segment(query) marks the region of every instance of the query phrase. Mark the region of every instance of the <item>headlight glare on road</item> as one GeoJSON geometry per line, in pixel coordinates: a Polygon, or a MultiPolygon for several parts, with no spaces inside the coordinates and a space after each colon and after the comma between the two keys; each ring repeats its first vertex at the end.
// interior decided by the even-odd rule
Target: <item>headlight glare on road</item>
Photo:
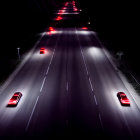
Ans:
{"type": "Polygon", "coordinates": [[[102,49],[95,46],[91,46],[88,50],[88,52],[93,58],[94,59],[98,61],[99,60],[103,60],[104,58],[104,53],[102,49]]]}

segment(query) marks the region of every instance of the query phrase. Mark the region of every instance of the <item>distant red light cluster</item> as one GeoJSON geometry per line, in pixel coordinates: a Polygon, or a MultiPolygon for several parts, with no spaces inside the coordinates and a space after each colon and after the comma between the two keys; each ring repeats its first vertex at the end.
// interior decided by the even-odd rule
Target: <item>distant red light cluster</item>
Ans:
{"type": "Polygon", "coordinates": [[[74,11],[78,11],[78,9],[76,8],[74,8],[74,11]]]}
{"type": "Polygon", "coordinates": [[[54,31],[54,28],[53,27],[49,27],[49,31],[54,31]]]}
{"type": "Polygon", "coordinates": [[[85,27],[82,27],[83,30],[87,30],[89,28],[85,27]]]}
{"type": "Polygon", "coordinates": [[[62,18],[63,17],[59,16],[55,19],[58,21],[62,20],[62,18]]]}
{"type": "Polygon", "coordinates": [[[66,1],[65,6],[68,6],[69,2],[67,2],[66,1]]]}
{"type": "Polygon", "coordinates": [[[53,27],[50,26],[48,29],[49,31],[45,33],[48,35],[50,35],[57,32],[56,31],[53,27]]]}
{"type": "Polygon", "coordinates": [[[73,9],[75,12],[78,11],[78,10],[75,5],[75,1],[72,1],[73,7],[73,9]]]}
{"type": "Polygon", "coordinates": [[[67,14],[66,10],[67,10],[68,5],[72,5],[73,9],[72,7],[73,11],[73,12],[77,12],[78,10],[78,8],[76,6],[76,2],[74,0],[70,2],[65,2],[64,7],[63,7],[59,10],[57,14],[59,15],[54,19],[57,21],[59,21],[63,19],[62,16],[63,14],[67,14]]]}

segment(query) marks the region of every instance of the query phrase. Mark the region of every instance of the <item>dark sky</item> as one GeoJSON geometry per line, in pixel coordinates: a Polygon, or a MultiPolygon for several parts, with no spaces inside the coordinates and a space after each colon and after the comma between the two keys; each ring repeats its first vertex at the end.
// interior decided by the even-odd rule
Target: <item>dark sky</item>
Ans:
{"type": "Polygon", "coordinates": [[[1,29],[2,39],[1,37],[2,42],[0,43],[4,44],[5,47],[0,47],[2,48],[0,49],[5,51],[5,49],[9,48],[8,50],[12,49],[10,48],[15,48],[20,45],[27,40],[41,31],[47,26],[48,26],[49,20],[52,15],[53,11],[58,8],[63,1],[64,0],[8,0],[1,2],[1,4],[2,9],[1,10],[1,24],[0,31],[1,29]]]}
{"type": "MultiPolygon", "coordinates": [[[[103,30],[108,33],[108,31],[112,31],[114,35],[116,31],[117,32],[121,32],[125,34],[125,32],[128,33],[128,31],[135,34],[138,29],[136,28],[138,27],[139,11],[138,12],[139,7],[138,6],[139,4],[134,1],[130,0],[115,0],[117,1],[109,0],[77,0],[80,4],[81,7],[87,12],[87,16],[89,16],[94,23],[97,29],[101,31],[103,30]]],[[[47,18],[53,10],[58,8],[62,2],[67,0],[16,0],[10,1],[12,0],[7,0],[1,5],[3,9],[2,9],[1,15],[2,13],[2,21],[5,26],[4,28],[10,28],[10,31],[13,27],[15,31],[23,28],[26,33],[26,28],[30,28],[31,25],[36,22],[37,25],[33,25],[36,26],[43,24],[41,19],[45,19],[44,22],[47,22],[47,18]]]]}
{"type": "Polygon", "coordinates": [[[117,41],[119,42],[119,37],[118,35],[120,35],[120,38],[123,42],[123,39],[127,41],[126,44],[129,40],[131,43],[131,39],[132,39],[136,38],[134,37],[138,31],[139,25],[139,18],[138,3],[137,3],[134,1],[126,0],[128,1],[123,0],[119,0],[113,1],[115,0],[110,1],[106,0],[97,0],[93,1],[93,4],[87,0],[87,2],[82,2],[83,7],[85,7],[93,21],[94,23],[95,21],[95,25],[98,31],[103,32],[105,32],[102,34],[107,34],[105,35],[111,34],[111,38],[116,37],[117,41]],[[117,38],[116,35],[118,36],[117,38]]]}
{"type": "Polygon", "coordinates": [[[93,25],[99,34],[101,38],[106,46],[107,47],[115,53],[119,51],[123,51],[124,52],[124,56],[125,58],[131,66],[136,71],[140,74],[140,67],[138,63],[139,62],[140,46],[139,37],[140,27],[140,23],[139,19],[140,15],[139,16],[140,10],[138,2],[139,1],[131,0],[104,0],[95,0],[91,2],[90,0],[82,1],[78,0],[81,4],[83,8],[86,12],[87,10],[87,14],[91,19],[92,22],[93,20],[93,25]]]}

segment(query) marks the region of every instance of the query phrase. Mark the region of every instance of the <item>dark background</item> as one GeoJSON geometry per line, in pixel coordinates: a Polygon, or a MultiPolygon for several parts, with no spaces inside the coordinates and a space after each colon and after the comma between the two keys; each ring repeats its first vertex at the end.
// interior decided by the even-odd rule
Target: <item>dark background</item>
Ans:
{"type": "MultiPolygon", "coordinates": [[[[59,1],[61,0],[16,0],[10,1],[12,0],[7,0],[2,3],[2,13],[1,11],[2,18],[1,20],[2,24],[1,29],[2,37],[1,39],[3,43],[2,42],[1,50],[6,51],[6,54],[10,57],[18,56],[17,55],[17,51],[15,51],[17,47],[20,47],[21,49],[21,53],[25,51],[26,48],[31,47],[35,42],[36,38],[38,34],[39,33],[44,30],[44,28],[48,26],[50,18],[52,15],[53,11],[58,8],[63,1],[64,0],[59,1]]],[[[1,57],[3,54],[2,52],[1,57]]]]}
{"type": "MultiPolygon", "coordinates": [[[[92,28],[97,31],[104,45],[111,50],[114,54],[119,51],[123,51],[126,60],[128,61],[132,68],[139,72],[139,42],[139,4],[133,0],[129,1],[125,1],[119,0],[115,1],[103,0],[77,0],[81,8],[85,14],[90,19],[92,28]]],[[[10,58],[17,57],[17,52],[16,48],[21,46],[21,53],[25,51],[33,45],[38,37],[38,33],[42,31],[45,27],[49,26],[50,18],[52,17],[55,10],[58,9],[65,0],[16,0],[10,1],[12,0],[7,0],[1,3],[1,37],[1,43],[0,47],[1,49],[0,53],[0,57],[10,58]]]]}
{"type": "Polygon", "coordinates": [[[134,75],[140,79],[139,74],[140,76],[139,56],[140,52],[139,33],[139,26],[140,24],[139,19],[139,12],[140,14],[138,1],[127,0],[129,1],[121,0],[111,1],[107,0],[103,1],[104,0],[95,0],[91,2],[87,0],[86,2],[82,1],[81,2],[82,7],[87,13],[91,19],[93,23],[93,27],[99,34],[100,38],[105,46],[110,50],[112,51],[114,55],[118,52],[120,51],[124,52],[123,59],[130,70],[134,75]]]}

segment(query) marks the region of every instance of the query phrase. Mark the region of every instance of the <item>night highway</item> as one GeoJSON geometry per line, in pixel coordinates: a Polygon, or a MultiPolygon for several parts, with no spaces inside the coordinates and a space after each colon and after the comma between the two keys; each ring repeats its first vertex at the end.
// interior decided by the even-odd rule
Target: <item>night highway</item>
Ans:
{"type": "Polygon", "coordinates": [[[56,139],[84,139],[88,140],[92,139],[127,140],[140,140],[140,108],[135,100],[132,93],[128,89],[120,76],[119,71],[115,66],[111,59],[110,53],[108,51],[104,46],[99,38],[98,33],[91,28],[89,24],[83,24],[85,19],[80,16],[82,9],[80,9],[77,2],[73,1],[69,1],[64,3],[57,11],[55,11],[50,24],[40,35],[40,37],[37,42],[33,47],[26,55],[12,75],[8,78],[0,92],[0,139],[43,139],[47,140],[56,139]],[[7,106],[9,100],[15,92],[21,92],[22,96],[17,105],[18,106],[7,106]],[[117,96],[117,92],[125,92],[130,102],[130,106],[123,106],[120,102],[117,96]],[[44,53],[40,54],[40,48],[44,48],[44,53]]]}

